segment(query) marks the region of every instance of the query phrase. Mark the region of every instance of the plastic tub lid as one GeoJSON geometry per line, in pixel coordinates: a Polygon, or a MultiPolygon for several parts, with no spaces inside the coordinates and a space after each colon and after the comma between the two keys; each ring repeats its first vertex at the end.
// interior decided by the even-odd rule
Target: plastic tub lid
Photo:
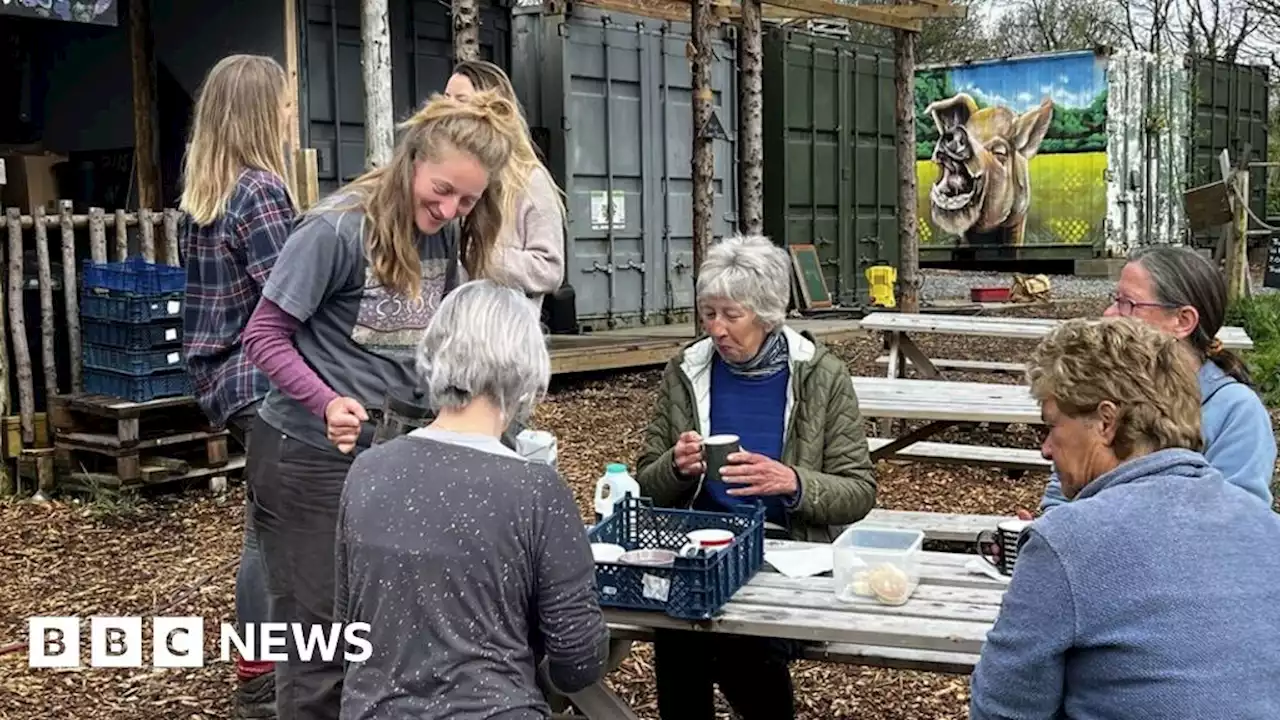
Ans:
{"type": "Polygon", "coordinates": [[[622,463],[609,463],[606,467],[606,473],[617,473],[619,474],[627,472],[627,466],[622,463]]]}

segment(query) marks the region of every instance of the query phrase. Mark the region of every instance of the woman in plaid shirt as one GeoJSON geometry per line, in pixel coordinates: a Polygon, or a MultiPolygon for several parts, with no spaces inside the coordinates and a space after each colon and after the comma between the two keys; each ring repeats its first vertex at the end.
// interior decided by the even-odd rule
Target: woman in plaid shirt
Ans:
{"type": "MultiPolygon", "coordinates": [[[[284,180],[287,88],[285,71],[270,56],[232,55],[216,64],[207,77],[195,107],[190,144],[184,162],[183,192],[179,207],[187,214],[182,243],[187,278],[183,344],[185,360],[199,404],[215,427],[227,427],[248,453],[250,425],[271,383],[247,356],[240,338],[291,228],[297,204],[284,180]]],[[[252,513],[247,510],[241,560],[236,582],[236,613],[239,624],[269,622],[268,588],[252,513]]],[[[237,697],[238,718],[276,718],[273,663],[240,660],[236,661],[239,686],[237,697]]],[[[245,497],[251,507],[253,499],[248,487],[245,497]]]]}

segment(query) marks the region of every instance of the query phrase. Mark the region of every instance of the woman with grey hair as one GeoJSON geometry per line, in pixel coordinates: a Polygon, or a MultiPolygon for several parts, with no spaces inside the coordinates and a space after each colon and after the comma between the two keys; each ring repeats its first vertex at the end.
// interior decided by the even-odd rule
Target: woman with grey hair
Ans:
{"type": "Polygon", "coordinates": [[[1056,464],[1063,494],[1073,501],[1036,520],[1020,537],[1014,572],[972,677],[971,720],[1077,718],[1280,718],[1280,603],[1280,517],[1246,490],[1230,482],[1203,456],[1202,415],[1196,372],[1177,337],[1138,320],[1126,317],[1067,322],[1050,333],[1034,352],[1028,371],[1031,394],[1039,401],[1048,432],[1041,453],[1056,464]]]}
{"type": "MultiPolygon", "coordinates": [[[[1271,419],[1242,360],[1225,347],[1217,337],[1225,321],[1227,306],[1227,287],[1222,273],[1195,249],[1178,246],[1152,246],[1136,252],[1122,269],[1112,305],[1103,314],[1107,317],[1134,317],[1178,338],[1185,355],[1197,371],[1206,459],[1232,483],[1242,487],[1270,507],[1274,499],[1270,490],[1278,452],[1271,419]]],[[[1066,503],[1056,471],[1047,485],[1041,507],[1045,511],[1066,503]]],[[[1023,510],[1024,519],[1031,516],[1023,510]]]]}
{"type": "Polygon", "coordinates": [[[365,451],[355,459],[342,492],[337,530],[337,623],[368,622],[372,656],[346,667],[341,717],[345,720],[415,717],[546,717],[550,712],[536,678],[544,672],[556,689],[569,694],[598,681],[606,671],[609,635],[595,596],[594,562],[581,517],[567,485],[549,465],[523,459],[498,440],[512,419],[527,418],[548,386],[551,365],[534,309],[520,292],[482,279],[462,285],[446,297],[430,323],[419,349],[418,367],[436,416],[433,423],[365,451]]]}
{"type": "MultiPolygon", "coordinates": [[[[876,481],[857,400],[845,363],[807,333],[797,332],[784,323],[791,298],[792,269],[788,253],[762,236],[736,236],[710,247],[697,278],[695,298],[699,320],[708,337],[695,341],[667,365],[637,465],[639,484],[655,505],[723,512],[745,503],[765,506],[768,536],[830,543],[844,526],[862,519],[875,505],[876,481]],[[704,436],[736,434],[742,451],[729,456],[717,479],[705,479],[704,436]]],[[[716,684],[742,718],[787,719],[794,715],[789,663],[792,645],[771,640],[675,632],[659,632],[655,641],[659,711],[663,718],[714,718],[712,687],[716,684]]]]}

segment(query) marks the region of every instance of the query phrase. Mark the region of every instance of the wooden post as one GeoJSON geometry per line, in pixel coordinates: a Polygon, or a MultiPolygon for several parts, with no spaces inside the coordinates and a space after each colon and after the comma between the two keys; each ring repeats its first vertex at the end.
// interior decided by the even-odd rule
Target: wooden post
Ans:
{"type": "Polygon", "coordinates": [[[390,161],[394,142],[394,120],[390,50],[391,44],[388,23],[388,0],[361,0],[362,64],[365,93],[364,97],[366,148],[366,167],[371,168],[385,165],[390,161]]]}
{"type": "Polygon", "coordinates": [[[914,92],[915,50],[918,38],[918,32],[895,28],[895,111],[897,128],[896,143],[898,174],[898,209],[899,262],[898,275],[899,295],[898,304],[904,314],[919,312],[919,282],[918,277],[919,259],[916,208],[917,198],[916,175],[915,103],[914,92]]]}
{"type": "Polygon", "coordinates": [[[167,207],[163,212],[163,220],[165,256],[164,261],[168,265],[177,267],[182,265],[181,260],[178,233],[180,216],[177,210],[167,207]]]}
{"type": "Polygon", "coordinates": [[[693,277],[695,284],[706,249],[711,239],[711,224],[713,209],[713,176],[714,164],[713,139],[708,131],[713,109],[713,92],[711,86],[712,53],[711,48],[711,31],[714,21],[710,0],[692,0],[692,35],[689,45],[692,75],[693,145],[692,161],[693,229],[693,277]]]}
{"type": "Polygon", "coordinates": [[[139,234],[140,252],[146,262],[156,263],[156,251],[154,239],[154,227],[151,208],[143,206],[138,209],[137,218],[139,234]]]}
{"type": "Polygon", "coordinates": [[[107,262],[106,228],[104,210],[96,207],[90,207],[88,216],[91,260],[99,264],[107,262]]]}
{"type": "Polygon", "coordinates": [[[24,447],[34,447],[34,402],[33,375],[25,322],[24,307],[24,259],[21,222],[21,211],[17,208],[9,208],[7,216],[8,234],[8,309],[12,334],[14,362],[18,375],[19,408],[21,432],[24,447]]]}
{"type": "Polygon", "coordinates": [[[479,15],[478,0],[452,0],[453,39],[454,45],[455,61],[477,60],[481,59],[479,45],[479,15]]]}
{"type": "Polygon", "coordinates": [[[299,80],[299,51],[297,10],[298,0],[283,0],[285,70],[288,90],[287,112],[290,119],[288,127],[288,142],[290,151],[297,151],[301,146],[301,122],[299,80]]]}
{"type": "Polygon", "coordinates": [[[1226,272],[1228,284],[1228,303],[1249,297],[1249,272],[1247,256],[1248,240],[1248,221],[1249,175],[1247,170],[1235,169],[1231,177],[1233,222],[1229,238],[1226,262],[1226,272]]]}
{"type": "Polygon", "coordinates": [[[739,114],[741,123],[738,146],[739,156],[740,189],[739,194],[740,214],[739,231],[748,235],[763,235],[763,139],[762,116],[762,29],[760,0],[741,0],[741,31],[739,41],[739,114]]]}
{"type": "Polygon", "coordinates": [[[115,248],[117,261],[123,261],[127,259],[128,255],[128,225],[126,212],[122,209],[118,209],[114,212],[116,237],[115,248]]]}
{"type": "MultiPolygon", "coordinates": [[[[32,215],[37,262],[37,282],[40,307],[42,364],[46,404],[59,394],[55,353],[55,327],[53,301],[51,264],[45,211],[43,206],[35,206],[32,210],[32,215]]],[[[34,429],[30,439],[23,435],[24,449],[31,449],[35,447],[34,429]]]]}
{"type": "Polygon", "coordinates": [[[156,156],[154,127],[155,109],[155,91],[153,70],[154,58],[150,24],[150,10],[148,0],[128,0],[129,37],[132,72],[136,175],[139,207],[154,208],[162,205],[160,171],[156,156]]]}
{"type": "MultiPolygon", "coordinates": [[[[82,391],[82,346],[78,300],[78,291],[76,249],[76,240],[73,219],[73,201],[63,200],[60,204],[60,219],[65,311],[67,315],[68,341],[70,360],[71,392],[77,393],[82,391]]],[[[101,237],[101,251],[105,258],[105,237],[101,237]]],[[[97,218],[100,223],[102,219],[101,209],[94,208],[97,212],[97,218]]],[[[97,252],[98,246],[95,240],[93,253],[97,252]]]]}

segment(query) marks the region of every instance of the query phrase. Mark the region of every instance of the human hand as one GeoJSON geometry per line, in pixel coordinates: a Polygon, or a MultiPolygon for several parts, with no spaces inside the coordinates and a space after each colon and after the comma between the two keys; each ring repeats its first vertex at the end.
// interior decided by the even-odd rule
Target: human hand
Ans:
{"type": "Polygon", "coordinates": [[[1034,521],[1034,516],[1031,511],[1025,509],[1019,508],[1016,511],[1016,515],[1019,520],[1028,521],[1034,521]]]}
{"type": "Polygon", "coordinates": [[[364,406],[352,398],[340,396],[331,400],[325,407],[326,435],[328,439],[336,445],[341,452],[350,453],[354,448],[359,438],[362,422],[369,420],[364,406]]]}
{"type": "Polygon", "coordinates": [[[741,486],[726,491],[730,496],[760,496],[791,495],[798,491],[798,479],[793,469],[764,455],[747,452],[729,454],[726,464],[720,468],[721,479],[728,484],[741,486]]]}
{"type": "Polygon", "coordinates": [[[680,435],[673,450],[673,462],[677,473],[686,476],[698,476],[705,470],[702,453],[702,438],[696,431],[689,431],[680,435]]]}

